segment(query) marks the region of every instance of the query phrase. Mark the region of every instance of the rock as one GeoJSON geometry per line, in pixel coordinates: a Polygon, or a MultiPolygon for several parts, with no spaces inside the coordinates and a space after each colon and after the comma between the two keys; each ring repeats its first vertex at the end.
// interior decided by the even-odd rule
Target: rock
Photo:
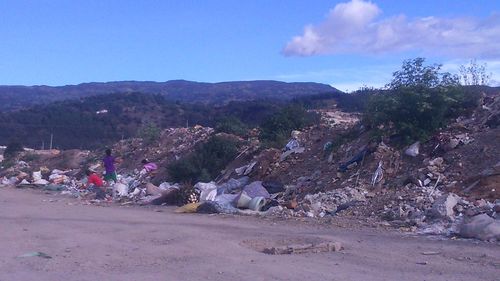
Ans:
{"type": "Polygon", "coordinates": [[[150,195],[155,196],[160,195],[163,190],[160,188],[156,186],[151,183],[148,182],[146,185],[146,195],[150,195]]]}
{"type": "Polygon", "coordinates": [[[459,232],[459,236],[466,238],[476,238],[482,240],[488,241],[493,240],[500,241],[500,221],[494,219],[485,214],[481,214],[471,218],[470,220],[464,222],[461,226],[459,232]]]}
{"type": "Polygon", "coordinates": [[[247,176],[237,179],[231,179],[229,180],[225,183],[221,185],[217,188],[217,195],[220,195],[226,193],[233,193],[238,191],[242,188],[249,182],[249,178],[247,176]]]}
{"type": "Polygon", "coordinates": [[[285,191],[284,185],[282,183],[275,181],[263,181],[262,184],[265,189],[271,194],[273,194],[285,191]]]}
{"type": "Polygon", "coordinates": [[[240,176],[245,176],[251,173],[253,168],[257,163],[257,161],[254,161],[250,163],[241,167],[235,169],[235,172],[240,176]]]}
{"type": "Polygon", "coordinates": [[[448,151],[452,150],[458,146],[460,142],[458,139],[454,138],[453,138],[444,146],[446,147],[444,147],[446,151],[448,151]]]}
{"type": "Polygon", "coordinates": [[[494,211],[497,213],[500,213],[500,203],[496,203],[494,207],[494,211]]]}
{"type": "Polygon", "coordinates": [[[444,159],[442,157],[438,157],[434,159],[430,161],[429,160],[429,165],[434,166],[440,166],[444,163],[444,159]]]}
{"type": "Polygon", "coordinates": [[[243,188],[243,191],[247,193],[249,197],[253,198],[256,197],[263,197],[266,199],[270,198],[270,195],[268,191],[263,186],[261,181],[255,181],[248,185],[243,188]]]}
{"type": "Polygon", "coordinates": [[[432,220],[441,219],[448,219],[453,220],[454,212],[453,208],[457,205],[459,198],[456,194],[450,193],[451,194],[441,196],[435,200],[433,204],[431,209],[429,209],[426,216],[432,220]]]}
{"type": "Polygon", "coordinates": [[[316,202],[312,204],[311,207],[314,211],[314,212],[318,212],[317,213],[321,211],[321,202],[316,202]]]}
{"type": "Polygon", "coordinates": [[[405,154],[409,156],[415,157],[419,154],[420,142],[417,141],[405,150],[405,154]]]}
{"type": "Polygon", "coordinates": [[[377,195],[373,192],[369,192],[364,195],[368,198],[373,198],[377,195]]]}

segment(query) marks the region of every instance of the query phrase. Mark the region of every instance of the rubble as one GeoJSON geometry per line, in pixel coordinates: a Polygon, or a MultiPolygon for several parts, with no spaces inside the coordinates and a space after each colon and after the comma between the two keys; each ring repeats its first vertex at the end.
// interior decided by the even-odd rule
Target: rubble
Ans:
{"type": "MultiPolygon", "coordinates": [[[[198,126],[190,128],[173,128],[163,131],[157,144],[147,145],[140,139],[123,140],[114,145],[113,149],[119,157],[126,159],[119,167],[118,182],[108,186],[109,202],[143,205],[147,204],[184,206],[178,212],[249,214],[287,218],[304,218],[320,220],[340,216],[383,221],[392,226],[427,234],[453,235],[484,240],[498,240],[500,197],[500,162],[498,158],[500,129],[497,124],[499,99],[495,97],[493,104],[489,103],[469,117],[459,118],[428,141],[416,142],[405,149],[392,142],[388,137],[375,142],[370,134],[358,126],[357,115],[344,114],[337,110],[322,111],[322,124],[292,132],[292,138],[283,150],[260,147],[260,143],[249,141],[236,158],[219,177],[210,182],[200,182],[193,185],[166,182],[165,165],[192,151],[196,144],[213,134],[213,129],[198,126]],[[144,157],[159,164],[159,172],[152,180],[141,177],[136,170],[144,157]]],[[[45,168],[32,162],[19,160],[1,175],[1,185],[23,185],[57,190],[61,193],[85,199],[86,191],[78,188],[86,183],[81,179],[81,169],[66,166],[45,168]]],[[[86,166],[101,170],[99,152],[88,153],[86,166]]],[[[75,151],[73,155],[86,155],[75,151]]],[[[60,152],[57,157],[67,152],[60,152]]]]}
{"type": "Polygon", "coordinates": [[[431,220],[442,219],[446,219],[453,220],[455,214],[454,209],[458,202],[459,197],[454,194],[450,193],[451,194],[444,195],[436,199],[431,207],[426,214],[427,218],[431,220]]]}

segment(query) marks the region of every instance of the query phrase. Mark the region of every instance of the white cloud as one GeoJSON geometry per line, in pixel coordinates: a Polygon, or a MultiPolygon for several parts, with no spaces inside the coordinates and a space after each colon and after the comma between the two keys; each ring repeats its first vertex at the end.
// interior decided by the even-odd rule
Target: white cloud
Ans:
{"type": "Polygon", "coordinates": [[[349,2],[337,4],[328,14],[325,20],[317,25],[309,25],[305,26],[303,35],[295,36],[285,47],[282,53],[288,56],[303,56],[352,53],[375,54],[410,51],[417,51],[424,54],[437,55],[443,55],[454,58],[500,58],[500,14],[494,14],[486,18],[459,17],[451,18],[427,17],[410,19],[404,15],[379,19],[378,18],[382,12],[378,6],[372,2],[361,0],[353,0],[349,2]]]}

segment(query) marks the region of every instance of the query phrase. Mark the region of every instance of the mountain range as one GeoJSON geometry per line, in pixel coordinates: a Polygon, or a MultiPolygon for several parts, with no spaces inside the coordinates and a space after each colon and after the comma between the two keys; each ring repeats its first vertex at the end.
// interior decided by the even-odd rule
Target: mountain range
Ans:
{"type": "Polygon", "coordinates": [[[268,80],[209,83],[180,80],[171,80],[165,82],[135,81],[101,82],[84,83],[76,85],[56,86],[0,86],[0,111],[6,111],[23,109],[36,105],[47,104],[58,101],[77,99],[93,96],[117,93],[128,93],[137,92],[151,94],[160,94],[169,100],[192,103],[205,103],[224,104],[231,101],[241,101],[261,99],[289,100],[298,97],[329,92],[341,92],[335,88],[326,84],[307,82],[298,82],[290,83],[268,80]]]}

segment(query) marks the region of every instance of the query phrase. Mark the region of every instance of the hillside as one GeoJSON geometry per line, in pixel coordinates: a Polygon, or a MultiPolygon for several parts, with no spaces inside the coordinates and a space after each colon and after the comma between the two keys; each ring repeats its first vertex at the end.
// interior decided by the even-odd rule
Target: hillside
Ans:
{"type": "Polygon", "coordinates": [[[181,127],[198,124],[205,126],[215,126],[220,119],[230,116],[234,117],[249,125],[256,126],[265,118],[285,104],[285,102],[274,100],[246,101],[235,101],[222,105],[215,106],[198,103],[181,103],[171,101],[160,95],[137,93],[118,93],[106,95],[89,97],[74,101],[61,101],[50,104],[12,112],[0,112],[0,144],[4,145],[11,141],[19,142],[28,147],[41,148],[43,144],[48,148],[51,134],[53,134],[53,146],[60,149],[81,148],[94,148],[101,147],[124,138],[135,137],[140,129],[149,124],[154,124],[158,128],[181,127]]]}
{"type": "Polygon", "coordinates": [[[170,100],[193,103],[215,103],[222,104],[231,101],[240,101],[260,99],[271,99],[287,100],[297,97],[327,92],[338,92],[338,90],[326,84],[304,82],[296,83],[290,83],[275,81],[243,81],[212,83],[206,83],[181,80],[173,80],[165,82],[133,81],[126,81],[99,83],[86,83],[75,85],[58,86],[54,87],[48,86],[0,86],[0,111],[23,109],[35,105],[51,103],[57,101],[76,99],[92,96],[116,93],[126,93],[137,92],[155,94],[159,94],[170,100]]]}

